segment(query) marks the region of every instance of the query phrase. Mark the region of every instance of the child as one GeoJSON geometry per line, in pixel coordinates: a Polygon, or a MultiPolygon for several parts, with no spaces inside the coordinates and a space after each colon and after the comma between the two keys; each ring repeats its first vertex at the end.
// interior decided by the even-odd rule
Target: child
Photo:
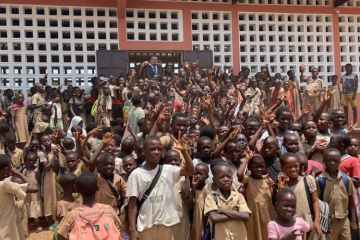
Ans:
{"type": "Polygon", "coordinates": [[[352,195],[357,192],[350,178],[339,171],[339,167],[341,159],[341,154],[337,149],[329,148],[323,152],[325,169],[316,179],[317,185],[317,192],[320,199],[329,204],[329,214],[332,218],[331,229],[333,230],[325,235],[327,240],[347,239],[351,239],[351,233],[354,233],[358,231],[358,225],[356,219],[356,213],[354,199],[352,195]],[[325,183],[324,189],[321,188],[319,184],[320,180],[325,183]],[[351,222],[348,218],[348,208],[351,212],[351,222]],[[349,183],[345,185],[345,181],[349,183]]]}
{"type": "Polygon", "coordinates": [[[298,136],[294,133],[289,133],[285,135],[283,139],[283,145],[285,148],[287,152],[291,152],[293,153],[300,152],[304,152],[304,150],[302,144],[301,144],[299,136],[298,136]]]}
{"type": "Polygon", "coordinates": [[[247,231],[244,223],[248,220],[251,213],[242,194],[239,193],[230,189],[232,185],[232,174],[230,166],[226,163],[219,163],[213,168],[214,180],[218,188],[216,191],[214,191],[205,198],[204,215],[208,216],[213,227],[215,227],[215,236],[210,236],[214,239],[220,239],[229,240],[236,236],[240,240],[247,240],[247,231]],[[217,201],[214,201],[216,197],[217,201]]]}
{"type": "Polygon", "coordinates": [[[62,119],[62,113],[60,101],[60,98],[56,92],[54,95],[53,93],[53,101],[48,103],[50,104],[49,108],[51,109],[52,113],[50,120],[50,127],[59,127],[62,131],[64,128],[64,127],[62,119]]]}
{"type": "Polygon", "coordinates": [[[285,187],[293,191],[296,196],[296,216],[303,218],[313,228],[315,232],[318,236],[309,234],[303,237],[303,239],[313,239],[313,235],[315,239],[322,238],[322,232],[320,226],[320,211],[318,199],[316,191],[316,184],[314,179],[310,176],[303,177],[299,176],[300,168],[300,164],[296,154],[288,152],[284,154],[280,157],[281,169],[286,175],[289,180],[286,183],[284,177],[280,175],[278,178],[278,186],[280,190],[285,187]],[[308,205],[310,204],[307,197],[306,191],[310,191],[312,206],[308,205]],[[312,211],[314,212],[314,216],[310,216],[312,211]]]}
{"type": "MultiPolygon", "coordinates": [[[[78,116],[85,120],[84,106],[85,102],[83,96],[82,98],[82,93],[79,87],[74,87],[74,97],[72,94],[69,102],[70,108],[70,112],[72,115],[72,117],[78,116]]],[[[85,128],[85,121],[83,121],[83,123],[82,127],[85,128]]]]}
{"type": "Polygon", "coordinates": [[[287,74],[289,78],[289,84],[291,81],[291,85],[293,86],[292,92],[292,96],[291,96],[294,108],[293,112],[294,118],[295,119],[296,119],[301,115],[302,103],[303,102],[301,97],[300,90],[299,82],[296,78],[294,70],[289,70],[287,73],[287,74]]]}
{"type": "Polygon", "coordinates": [[[248,235],[247,240],[268,240],[268,235],[266,229],[267,224],[277,216],[276,212],[273,206],[272,199],[275,194],[275,184],[268,175],[263,176],[266,172],[265,163],[261,155],[252,153],[247,147],[245,162],[240,167],[238,171],[238,180],[245,186],[248,206],[252,214],[251,215],[246,223],[248,235]],[[251,174],[250,177],[244,174],[246,167],[247,166],[251,174]]]}
{"type": "Polygon", "coordinates": [[[14,103],[11,108],[12,122],[12,128],[13,128],[16,135],[17,145],[20,149],[23,149],[27,140],[29,136],[28,125],[27,110],[26,105],[22,102],[24,102],[24,95],[20,93],[14,98],[14,103]]]}
{"type": "MultiPolygon", "coordinates": [[[[28,225],[28,213],[26,207],[24,203],[24,200],[20,200],[15,197],[16,213],[16,222],[18,223],[20,222],[22,226],[22,228],[23,229],[19,230],[19,234],[25,233],[24,234],[25,238],[29,237],[30,233],[28,225]]],[[[12,177],[11,180],[13,182],[18,184],[22,184],[24,183],[20,178],[16,177],[12,177]]]]}
{"type": "MultiPolygon", "coordinates": [[[[190,183],[188,177],[181,177],[179,181],[174,184],[174,189],[176,205],[176,209],[180,222],[177,224],[172,226],[173,240],[178,240],[189,239],[190,235],[190,226],[189,211],[188,200],[190,192],[190,183]]],[[[167,164],[180,167],[181,163],[181,160],[179,152],[174,150],[168,150],[165,156],[164,164],[167,164]]]]}
{"type": "Polygon", "coordinates": [[[145,162],[146,157],[143,150],[144,140],[139,140],[135,142],[135,153],[137,157],[135,160],[136,164],[137,168],[138,167],[142,166],[145,162]]]}
{"type": "Polygon", "coordinates": [[[9,157],[10,155],[12,166],[18,169],[20,169],[20,167],[23,161],[23,150],[20,149],[16,147],[16,135],[13,133],[7,133],[5,136],[5,141],[7,148],[9,157]]]}
{"type": "Polygon", "coordinates": [[[345,102],[344,101],[345,120],[345,124],[348,124],[348,110],[349,102],[351,106],[353,111],[353,115],[354,123],[358,122],[357,121],[357,108],[356,97],[358,86],[358,75],[354,73],[353,72],[353,66],[349,63],[345,65],[346,74],[342,75],[340,83],[342,85],[343,89],[344,98],[345,102]]]}
{"type": "Polygon", "coordinates": [[[260,89],[258,88],[257,87],[257,83],[255,79],[251,80],[250,81],[250,86],[247,90],[245,94],[247,98],[246,102],[246,106],[249,110],[249,115],[253,113],[256,114],[260,113],[259,112],[260,100],[262,94],[260,89]]]}
{"type": "Polygon", "coordinates": [[[67,215],[67,213],[71,211],[79,206],[74,200],[73,195],[76,191],[77,176],[75,174],[71,173],[64,173],[60,178],[59,183],[64,191],[64,195],[62,199],[56,203],[56,211],[55,213],[56,221],[61,222],[63,218],[67,215]]]}
{"type": "Polygon", "coordinates": [[[136,169],[137,168],[136,161],[132,155],[127,155],[122,158],[122,165],[123,171],[126,173],[119,175],[125,180],[123,181],[127,182],[128,178],[132,171],[136,169]]]}
{"type": "Polygon", "coordinates": [[[17,170],[15,168],[11,168],[11,161],[9,157],[4,154],[0,154],[0,209],[1,213],[0,218],[0,235],[2,239],[21,240],[25,239],[24,233],[20,233],[22,230],[21,222],[16,222],[16,214],[15,216],[16,208],[14,199],[14,195],[20,200],[24,199],[27,193],[36,193],[38,190],[37,186],[32,183],[28,178],[23,175],[17,170]],[[10,178],[4,178],[9,172],[15,177],[19,177],[25,184],[19,184],[12,182],[10,178]]]}
{"type": "MultiPolygon", "coordinates": [[[[108,85],[103,85],[101,91],[102,89],[102,94],[100,90],[99,92],[98,101],[97,100],[96,110],[97,110],[95,118],[95,122],[100,123],[106,126],[106,127],[110,127],[110,121],[112,118],[112,99],[110,95],[110,90],[108,85]]],[[[100,83],[99,86],[100,88],[100,83]]]]}
{"type": "Polygon", "coordinates": [[[203,222],[202,223],[204,204],[205,198],[203,190],[205,186],[205,182],[208,177],[209,173],[209,169],[207,165],[203,163],[200,163],[195,166],[195,172],[193,176],[192,183],[192,192],[191,196],[194,196],[193,200],[194,200],[193,223],[192,222],[191,233],[191,240],[196,240],[201,239],[201,238],[203,234],[202,228],[203,222]]]}
{"type": "Polygon", "coordinates": [[[338,84],[337,81],[338,81],[338,77],[337,75],[333,75],[331,78],[332,85],[330,85],[329,84],[328,89],[332,91],[336,90],[332,96],[332,97],[328,106],[329,112],[331,112],[335,109],[342,109],[343,104],[344,105],[342,93],[343,92],[342,88],[342,84],[338,84]]]}
{"type": "MultiPolygon", "coordinates": [[[[120,226],[120,221],[116,215],[117,215],[111,206],[99,204],[95,201],[95,194],[99,189],[98,182],[96,177],[93,173],[89,172],[83,172],[77,180],[77,188],[83,199],[83,205],[79,208],[74,209],[66,214],[67,215],[63,218],[58,227],[58,234],[61,235],[62,239],[67,239],[74,240],[77,238],[71,236],[79,236],[81,230],[75,227],[80,223],[76,223],[80,212],[84,211],[93,210],[93,214],[98,215],[102,213],[101,219],[102,218],[106,217],[114,220],[110,221],[107,227],[109,229],[101,229],[106,226],[97,225],[98,230],[103,232],[112,233],[112,235],[108,235],[109,239],[119,239],[120,235],[118,230],[120,226]]],[[[91,225],[86,225],[86,231],[92,231],[94,229],[87,227],[91,225]]]]}
{"type": "Polygon", "coordinates": [[[347,132],[347,130],[344,130],[345,118],[345,114],[343,110],[339,109],[334,109],[331,114],[333,115],[334,119],[333,118],[333,123],[329,130],[330,135],[331,134],[335,134],[341,132],[347,132]]]}
{"type": "MultiPolygon", "coordinates": [[[[30,220],[30,230],[36,229],[36,232],[40,232],[43,230],[40,223],[38,219],[39,217],[43,216],[43,203],[41,197],[41,190],[36,193],[27,194],[24,201],[27,209],[28,216],[30,220]]],[[[29,152],[26,156],[25,161],[25,168],[22,169],[21,173],[29,179],[35,185],[40,189],[40,185],[38,181],[40,172],[36,164],[37,158],[37,154],[33,152],[29,152]]]]}
{"type": "Polygon", "coordinates": [[[275,207],[279,215],[275,220],[270,222],[267,227],[269,240],[288,240],[286,239],[302,240],[302,236],[304,232],[312,232],[310,225],[301,218],[294,218],[297,204],[296,200],[296,195],[289,189],[283,189],[277,193],[275,207]]]}
{"type": "Polygon", "coordinates": [[[130,239],[151,240],[159,239],[170,240],[172,236],[172,232],[170,227],[180,222],[175,208],[174,183],[180,180],[180,176],[189,176],[194,174],[194,167],[191,159],[187,151],[186,145],[181,140],[181,132],[179,132],[178,140],[173,137],[174,144],[173,148],[181,152],[185,160],[185,164],[183,170],[179,167],[166,165],[162,166],[161,176],[156,188],[153,189],[139,210],[136,205],[148,187],[153,178],[160,168],[158,164],[162,153],[162,144],[159,138],[153,136],[146,139],[144,143],[144,151],[147,158],[144,166],[133,171],[129,178],[127,191],[126,195],[129,199],[129,219],[130,239]],[[139,214],[137,218],[137,209],[139,214]]]}
{"type": "Polygon", "coordinates": [[[43,121],[42,116],[42,112],[41,108],[46,104],[46,102],[42,95],[43,91],[44,93],[44,88],[42,84],[38,83],[34,85],[36,86],[35,87],[36,92],[32,97],[32,108],[34,109],[33,114],[33,123],[35,127],[36,125],[36,123],[41,122],[43,121]]]}
{"type": "Polygon", "coordinates": [[[209,137],[203,136],[204,137],[200,137],[197,142],[197,153],[198,158],[193,159],[193,163],[195,167],[198,163],[206,163],[204,164],[208,165],[209,171],[209,175],[207,181],[206,179],[206,184],[208,183],[212,183],[213,181],[213,176],[210,170],[210,165],[212,158],[213,148],[212,141],[209,137]]]}
{"type": "Polygon", "coordinates": [[[273,106],[277,104],[278,103],[278,99],[282,97],[284,94],[284,90],[281,86],[281,83],[279,79],[276,79],[274,82],[274,87],[270,87],[269,89],[271,98],[271,105],[273,106]]]}
{"type": "Polygon", "coordinates": [[[261,150],[261,154],[264,158],[267,170],[270,175],[271,179],[276,183],[278,175],[281,171],[281,167],[279,159],[277,153],[279,149],[278,142],[279,141],[275,138],[276,137],[270,136],[264,140],[262,149],[261,150]]]}
{"type": "Polygon", "coordinates": [[[112,138],[112,134],[106,133],[100,146],[94,153],[91,157],[89,163],[89,171],[93,172],[97,179],[99,187],[100,187],[96,194],[96,203],[106,204],[110,205],[114,211],[120,213],[119,196],[125,197],[126,187],[126,182],[122,179],[120,175],[114,174],[115,166],[115,158],[113,154],[115,150],[114,141],[112,138]],[[99,163],[99,172],[95,167],[95,162],[104,148],[105,148],[106,153],[99,163]]]}
{"type": "Polygon", "coordinates": [[[351,141],[350,145],[347,149],[347,152],[349,155],[359,159],[360,157],[359,153],[360,147],[360,141],[359,139],[355,137],[351,137],[351,141]]]}
{"type": "Polygon", "coordinates": [[[306,140],[302,143],[304,148],[305,153],[309,159],[315,160],[320,163],[323,164],[323,152],[326,148],[327,144],[327,142],[323,140],[320,140],[317,136],[318,131],[317,129],[317,125],[314,121],[310,120],[309,120],[303,123],[303,132],[305,139],[306,140]]]}

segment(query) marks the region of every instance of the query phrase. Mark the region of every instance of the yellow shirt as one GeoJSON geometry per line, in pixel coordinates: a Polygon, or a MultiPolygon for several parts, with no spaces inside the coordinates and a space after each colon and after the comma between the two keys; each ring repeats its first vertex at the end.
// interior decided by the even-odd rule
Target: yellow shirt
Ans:
{"type": "MultiPolygon", "coordinates": [[[[241,193],[233,191],[232,190],[230,195],[227,200],[218,189],[212,192],[217,196],[218,203],[217,205],[212,195],[210,194],[205,198],[204,215],[209,215],[210,212],[218,210],[218,207],[229,210],[233,211],[242,212],[247,212],[251,215],[251,212],[246,203],[245,199],[241,193]]],[[[244,221],[229,220],[225,222],[215,224],[215,235],[214,239],[229,240],[247,240],[247,233],[244,221]]]]}
{"type": "MultiPolygon", "coordinates": [[[[323,194],[323,201],[329,204],[329,215],[333,218],[339,219],[343,219],[348,217],[348,209],[347,211],[348,206],[349,196],[351,197],[352,194],[356,193],[356,190],[352,182],[351,178],[349,178],[349,182],[348,189],[345,188],[345,185],[342,179],[341,173],[338,169],[338,171],[336,179],[334,179],[326,172],[328,171],[323,171],[319,177],[322,177],[326,179],[326,185],[323,194]]],[[[321,196],[321,190],[319,185],[318,178],[316,180],[317,186],[317,190],[318,196],[321,196]]]]}

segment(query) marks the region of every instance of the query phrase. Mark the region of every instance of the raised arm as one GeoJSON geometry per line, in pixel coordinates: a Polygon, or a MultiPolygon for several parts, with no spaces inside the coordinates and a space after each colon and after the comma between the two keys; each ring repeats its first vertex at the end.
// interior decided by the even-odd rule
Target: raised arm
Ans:
{"type": "Polygon", "coordinates": [[[323,101],[318,110],[317,110],[313,119],[314,122],[317,123],[320,117],[327,105],[329,103],[332,96],[336,91],[336,88],[334,91],[328,90],[327,91],[324,95],[324,97],[323,101]]]}
{"type": "Polygon", "coordinates": [[[303,73],[304,75],[304,71],[306,68],[307,67],[303,64],[301,64],[300,69],[300,82],[306,82],[306,78],[305,80],[303,73]]]}
{"type": "Polygon", "coordinates": [[[113,136],[113,134],[111,133],[107,133],[103,136],[103,140],[98,148],[90,158],[89,163],[89,171],[94,172],[95,168],[95,164],[96,160],[102,151],[108,143],[112,140],[113,136]]]}
{"type": "Polygon", "coordinates": [[[187,149],[187,145],[185,143],[181,138],[181,132],[179,131],[178,135],[178,139],[176,139],[172,134],[171,136],[174,142],[174,144],[173,148],[180,151],[181,152],[183,156],[185,161],[184,168],[180,170],[180,176],[192,176],[195,172],[195,170],[194,165],[190,156],[188,153],[187,149]]]}
{"type": "Polygon", "coordinates": [[[221,153],[226,147],[229,142],[234,141],[235,141],[240,130],[240,127],[237,126],[230,134],[221,144],[217,146],[214,152],[214,158],[218,158],[221,157],[221,153]]]}
{"type": "Polygon", "coordinates": [[[28,184],[27,188],[26,193],[34,193],[38,192],[38,189],[36,184],[35,184],[25,176],[19,172],[16,168],[11,168],[11,167],[10,163],[9,166],[6,168],[10,169],[10,171],[12,175],[20,178],[23,182],[28,184]]]}

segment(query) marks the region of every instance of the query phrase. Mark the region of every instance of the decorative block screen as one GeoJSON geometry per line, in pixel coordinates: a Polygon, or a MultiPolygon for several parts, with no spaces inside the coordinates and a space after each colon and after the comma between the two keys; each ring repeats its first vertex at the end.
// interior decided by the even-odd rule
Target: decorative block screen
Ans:
{"type": "Polygon", "coordinates": [[[156,10],[134,9],[126,9],[126,18],[127,40],[142,41],[183,41],[183,28],[182,11],[174,10],[156,10]]]}
{"type": "Polygon", "coordinates": [[[0,61],[1,85],[2,89],[10,88],[16,91],[23,91],[26,98],[29,88],[47,73],[49,73],[48,82],[49,86],[65,85],[88,86],[88,82],[91,77],[96,76],[96,50],[118,50],[118,42],[117,9],[104,8],[72,7],[41,6],[0,5],[0,61]]]}
{"type": "Polygon", "coordinates": [[[360,0],[349,0],[349,1],[342,4],[341,7],[355,7],[360,8],[360,0]]]}
{"type": "Polygon", "coordinates": [[[228,66],[232,66],[233,61],[232,56],[232,37],[231,16],[231,12],[223,12],[195,11],[191,13],[192,21],[191,20],[192,27],[192,40],[193,50],[213,50],[214,64],[221,66],[227,65],[228,66]]]}
{"type": "Polygon", "coordinates": [[[332,27],[332,15],[315,15],[271,13],[239,13],[240,57],[240,62],[241,68],[248,67],[252,74],[260,72],[267,63],[272,76],[276,73],[280,73],[287,80],[287,71],[291,69],[295,71],[296,75],[300,76],[300,64],[304,63],[307,67],[304,75],[309,76],[312,68],[318,68],[320,72],[319,76],[326,82],[330,82],[330,78],[334,73],[333,32],[332,27]]]}

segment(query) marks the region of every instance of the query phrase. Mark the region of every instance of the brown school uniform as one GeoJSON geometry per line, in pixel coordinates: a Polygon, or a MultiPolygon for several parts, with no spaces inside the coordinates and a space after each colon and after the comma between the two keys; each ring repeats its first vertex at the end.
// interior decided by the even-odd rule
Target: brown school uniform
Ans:
{"type": "MultiPolygon", "coordinates": [[[[113,194],[108,184],[111,181],[107,181],[102,177],[101,176],[95,169],[94,174],[97,178],[99,189],[96,193],[96,201],[97,203],[106,204],[111,206],[115,212],[119,212],[117,205],[117,200],[116,198],[113,194]]],[[[122,177],[116,174],[114,174],[114,179],[112,183],[111,184],[113,187],[121,197],[125,198],[127,184],[126,183],[122,178],[122,177]]]]}
{"type": "Polygon", "coordinates": [[[190,235],[190,222],[189,215],[188,200],[183,198],[183,193],[185,185],[185,177],[181,177],[179,181],[174,184],[174,189],[176,205],[176,209],[180,222],[177,224],[171,227],[172,228],[173,236],[172,240],[180,240],[189,239],[190,235]]]}
{"type": "MultiPolygon", "coordinates": [[[[172,149],[173,144],[170,136],[164,136],[160,138],[160,140],[162,144],[162,157],[164,157],[167,151],[172,149]]],[[[186,163],[185,162],[184,158],[181,152],[176,149],[173,149],[179,152],[181,160],[182,160],[182,164],[186,163]]]]}
{"type": "Polygon", "coordinates": [[[16,211],[16,222],[21,224],[22,226],[22,230],[19,231],[19,234],[24,234],[25,238],[27,238],[30,234],[29,228],[28,225],[28,216],[26,207],[23,200],[17,200],[19,201],[15,201],[16,211]]]}
{"type": "MultiPolygon", "coordinates": [[[[69,230],[73,221],[79,214],[80,210],[75,209],[71,211],[63,218],[58,227],[58,234],[59,234],[64,237],[64,238],[69,239],[69,234],[68,230],[69,230]]],[[[119,229],[120,229],[120,221],[113,209],[112,207],[105,205],[101,208],[105,211],[109,211],[113,214],[115,222],[115,226],[119,229]]]]}
{"type": "MultiPolygon", "coordinates": [[[[39,108],[35,108],[33,112],[33,121],[35,127],[37,122],[42,122],[42,114],[41,107],[37,107],[39,108]]],[[[32,97],[32,104],[34,105],[45,104],[46,102],[40,93],[35,93],[32,97]]]]}
{"type": "Polygon", "coordinates": [[[38,219],[36,218],[43,216],[43,202],[41,196],[41,187],[37,179],[37,177],[35,171],[28,171],[25,169],[27,168],[23,169],[22,174],[28,178],[33,184],[37,185],[38,189],[38,193],[27,193],[25,198],[24,200],[27,210],[27,216],[30,218],[38,219]]]}
{"type": "Polygon", "coordinates": [[[202,220],[204,204],[205,198],[203,190],[195,190],[195,200],[193,217],[193,221],[191,231],[191,240],[199,240],[201,236],[202,220]]]}
{"type": "MultiPolygon", "coordinates": [[[[326,240],[346,240],[351,239],[350,223],[348,217],[348,209],[349,198],[353,194],[357,192],[352,182],[351,178],[349,178],[349,182],[348,189],[345,188],[345,185],[342,179],[341,172],[338,170],[337,176],[335,180],[326,172],[328,171],[323,171],[320,176],[326,179],[326,186],[323,193],[323,201],[329,204],[329,215],[333,218],[331,226],[332,230],[332,234],[326,234],[326,240]]],[[[319,197],[321,194],[321,190],[317,179],[316,178],[317,186],[317,191],[319,197]]]]}
{"type": "Polygon", "coordinates": [[[75,202],[70,202],[62,200],[61,200],[56,203],[56,209],[55,216],[61,218],[61,217],[65,217],[67,213],[71,211],[80,206],[80,205],[75,202]]]}
{"type": "MultiPolygon", "coordinates": [[[[238,192],[232,191],[228,199],[225,199],[221,192],[218,190],[212,192],[217,196],[218,204],[216,204],[215,200],[211,195],[207,195],[205,199],[204,214],[208,216],[210,212],[218,210],[218,207],[234,211],[243,212],[247,212],[251,215],[251,212],[246,203],[245,199],[242,194],[238,192]]],[[[225,222],[215,224],[215,234],[214,239],[229,240],[235,239],[235,235],[237,240],[247,240],[247,232],[244,221],[239,221],[229,220],[225,222]]]]}
{"type": "Polygon", "coordinates": [[[21,164],[22,162],[23,164],[23,150],[19,149],[20,148],[15,147],[14,151],[12,151],[8,149],[8,154],[11,159],[12,164],[15,168],[19,168],[21,164]]]}

